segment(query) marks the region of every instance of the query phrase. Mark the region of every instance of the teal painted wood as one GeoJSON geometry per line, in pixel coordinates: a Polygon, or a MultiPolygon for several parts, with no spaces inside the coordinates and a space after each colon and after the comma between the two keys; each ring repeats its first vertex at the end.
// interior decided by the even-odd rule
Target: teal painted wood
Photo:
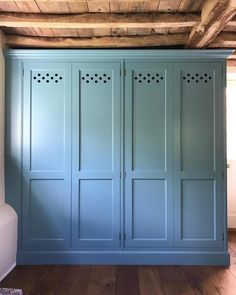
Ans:
{"type": "Polygon", "coordinates": [[[172,165],[173,161],[172,155],[173,141],[173,136],[172,132],[173,128],[172,114],[173,108],[172,90],[173,80],[171,70],[171,65],[159,63],[126,62],[125,97],[125,171],[126,175],[125,180],[125,228],[126,236],[125,247],[155,247],[172,246],[173,240],[173,169],[172,165]]]}
{"type": "Polygon", "coordinates": [[[174,186],[175,230],[175,241],[174,243],[176,247],[222,247],[225,233],[223,229],[223,193],[222,186],[224,181],[222,177],[223,170],[222,163],[222,142],[223,142],[221,130],[222,123],[221,108],[221,100],[223,95],[222,82],[220,75],[222,71],[221,65],[212,63],[190,63],[176,65],[175,70],[175,122],[175,157],[174,174],[175,182],[174,186]]]}
{"type": "Polygon", "coordinates": [[[70,234],[70,207],[71,191],[70,187],[71,171],[71,74],[70,65],[58,63],[42,63],[25,63],[24,68],[24,98],[23,121],[23,233],[23,247],[30,247],[46,249],[48,248],[55,249],[69,246],[70,234]]]}
{"type": "Polygon", "coordinates": [[[20,245],[22,218],[21,206],[22,200],[22,132],[22,64],[20,60],[12,58],[14,59],[7,59],[5,63],[6,68],[5,79],[5,150],[5,194],[6,202],[12,206],[16,210],[18,217],[18,249],[20,245]]]}
{"type": "Polygon", "coordinates": [[[120,63],[97,63],[81,63],[73,65],[73,126],[72,130],[73,138],[72,161],[72,193],[73,197],[72,218],[72,243],[73,247],[91,248],[120,247],[119,232],[120,234],[120,167],[121,163],[120,152],[120,63]]]}
{"type": "Polygon", "coordinates": [[[138,252],[136,248],[136,251],[130,251],[114,252],[108,251],[98,252],[77,252],[73,251],[69,252],[50,252],[46,251],[42,252],[22,252],[18,254],[18,264],[28,265],[31,264],[72,264],[89,264],[93,265],[97,264],[114,265],[151,265],[222,265],[229,265],[229,256],[227,252],[222,252],[206,251],[202,252],[196,251],[183,251],[179,252],[175,251],[164,251],[160,252],[147,251],[138,252]]]}
{"type": "Polygon", "coordinates": [[[135,59],[139,60],[141,58],[147,60],[153,59],[158,60],[162,62],[175,61],[173,62],[183,61],[187,61],[191,62],[193,59],[200,60],[211,61],[214,59],[221,61],[227,58],[234,50],[228,49],[216,50],[212,49],[196,50],[176,50],[170,49],[172,50],[164,49],[166,50],[146,49],[101,49],[89,49],[91,50],[83,49],[76,50],[74,49],[60,50],[56,50],[48,49],[50,50],[36,49],[8,49],[4,50],[5,57],[24,59],[26,60],[31,59],[38,59],[42,60],[48,59],[56,61],[60,60],[65,60],[69,62],[74,62],[85,59],[97,61],[103,59],[107,60],[108,59],[135,59]]]}
{"type": "MultiPolygon", "coordinates": [[[[20,227],[19,238],[23,237],[23,243],[19,243],[18,264],[61,263],[78,263],[181,264],[229,264],[226,236],[226,198],[225,189],[226,178],[222,179],[222,171],[225,171],[225,158],[223,112],[225,81],[224,58],[230,51],[201,51],[115,50],[51,50],[12,50],[5,52],[7,69],[6,134],[6,199],[18,211],[20,227]],[[58,112],[58,105],[54,103],[51,121],[57,122],[58,131],[52,136],[48,136],[48,148],[37,157],[38,151],[35,147],[41,142],[40,137],[33,139],[30,171],[28,166],[27,137],[22,138],[21,129],[27,134],[30,122],[22,111],[22,93],[29,91],[25,103],[26,113],[32,90],[22,84],[22,63],[28,66],[28,70],[45,69],[59,69],[66,70],[68,79],[65,91],[66,112],[68,132],[68,147],[72,145],[66,152],[66,163],[73,165],[71,177],[71,167],[63,170],[61,153],[65,153],[60,144],[60,119],[54,114],[58,112]],[[110,169],[111,154],[107,148],[107,125],[103,122],[111,120],[110,116],[104,116],[95,127],[90,117],[108,113],[108,104],[104,103],[106,95],[102,95],[102,104],[96,104],[96,110],[90,106],[94,97],[106,92],[98,87],[83,92],[79,78],[81,71],[93,71],[94,67],[99,70],[114,72],[113,87],[119,111],[112,115],[116,118],[117,138],[119,144],[115,145],[113,158],[122,177],[120,181],[117,171],[113,173],[110,169]],[[127,149],[130,145],[130,138],[125,137],[130,131],[131,114],[130,97],[126,95],[123,110],[122,97],[123,72],[119,73],[120,65],[124,62],[127,69],[126,80],[131,79],[129,71],[152,69],[159,65],[168,74],[166,89],[156,93],[147,87],[139,88],[151,95],[141,99],[142,91],[136,91],[138,99],[134,109],[135,118],[142,117],[134,122],[134,151],[127,149]],[[148,139],[143,145],[142,129],[145,125],[145,136],[154,137],[152,126],[156,126],[155,131],[160,137],[163,125],[163,112],[159,111],[164,105],[159,104],[166,90],[167,134],[175,133],[166,138],[169,161],[170,169],[163,169],[163,161],[161,147],[162,141],[154,140],[150,146],[148,139]],[[206,87],[184,86],[181,73],[196,70],[214,73],[213,86],[206,87]],[[166,227],[163,231],[164,212],[155,217],[155,211],[165,206],[163,202],[165,176],[167,179],[167,189],[173,193],[167,197],[167,212],[166,227]],[[118,192],[119,181],[119,197],[115,198],[116,202],[112,237],[110,233],[111,223],[111,182],[116,183],[114,192],[118,192]],[[89,144],[89,132],[79,134],[81,119],[84,124],[96,133],[98,141],[96,145],[89,144]],[[214,132],[215,140],[212,145],[212,93],[213,88],[215,96],[214,121],[214,132]],[[103,223],[102,228],[98,222],[96,229],[90,228],[86,218],[89,212],[95,212],[90,220],[103,223]],[[143,102],[150,100],[154,107],[158,105],[157,117],[151,115],[154,110],[143,102]],[[83,110],[89,110],[79,117],[81,105],[77,98],[83,98],[83,110]],[[180,140],[182,133],[182,159],[180,167],[180,140]],[[62,207],[65,213],[65,219],[58,218],[62,207]],[[72,112],[70,106],[70,90],[73,91],[72,112]],[[55,208],[49,212],[45,219],[43,215],[50,206],[55,208]],[[64,224],[58,232],[53,224],[60,224],[64,224]],[[71,196],[69,190],[73,191],[72,209],[70,208],[71,196]],[[129,166],[129,158],[133,156],[133,167],[129,166]],[[213,148],[216,157],[208,156],[213,148]],[[24,187],[24,198],[21,194],[21,182],[24,187]],[[70,68],[72,63],[74,69],[70,79],[70,68]],[[33,196],[30,203],[29,186],[33,196]],[[131,178],[133,183],[133,196],[131,192],[131,178]],[[67,203],[62,205],[65,194],[67,203]],[[63,193],[66,186],[69,194],[63,193]],[[159,150],[158,154],[152,153],[155,149],[159,150]],[[103,202],[99,202],[102,191],[103,202]],[[123,177],[128,170],[126,181],[123,177]],[[181,94],[184,104],[180,104],[181,94]],[[224,233],[226,241],[221,241],[224,233]],[[79,211],[79,199],[82,205],[79,211]],[[127,239],[123,241],[123,232],[127,239]],[[152,97],[159,97],[158,102],[152,97]],[[190,136],[193,129],[195,136],[190,136]],[[86,145],[81,145],[81,138],[86,145]],[[152,155],[152,162],[147,156],[152,155]],[[57,146],[55,154],[53,145],[57,146]],[[123,170],[123,159],[126,163],[123,170]],[[24,174],[21,170],[24,163],[24,174]],[[43,204],[39,209],[38,202],[43,204]],[[196,120],[198,129],[194,127],[196,120]],[[163,232],[167,233],[163,240],[163,232]],[[169,114],[174,111],[174,117],[169,114]],[[21,126],[23,119],[25,126],[21,126]],[[22,149],[24,158],[22,163],[22,149]],[[88,198],[94,202],[87,202],[88,198]],[[155,170],[158,165],[160,170],[155,170]],[[174,108],[170,105],[174,102],[174,108]]],[[[46,131],[40,135],[47,135],[54,125],[41,122],[46,131]]],[[[54,97],[58,93],[51,90],[38,93],[54,97]]],[[[126,83],[125,94],[135,91],[126,83]]],[[[63,91],[58,91],[59,102],[63,91]]],[[[43,109],[43,104],[39,104],[38,110],[43,109]]],[[[35,116],[40,122],[42,118],[35,116]]]]}

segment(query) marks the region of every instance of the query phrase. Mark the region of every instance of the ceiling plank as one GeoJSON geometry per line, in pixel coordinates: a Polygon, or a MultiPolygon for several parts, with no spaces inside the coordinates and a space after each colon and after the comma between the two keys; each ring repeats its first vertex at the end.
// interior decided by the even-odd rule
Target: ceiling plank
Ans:
{"type": "Polygon", "coordinates": [[[175,14],[165,13],[153,13],[145,14],[147,13],[126,14],[104,13],[88,13],[73,15],[52,15],[30,14],[26,14],[0,13],[0,26],[9,27],[26,27],[57,28],[151,28],[155,27],[159,28],[184,27],[190,27],[195,25],[199,20],[199,15],[190,13],[184,14],[177,13],[175,14]]]}
{"type": "Polygon", "coordinates": [[[188,38],[188,34],[178,34],[174,35],[142,36],[142,38],[134,36],[132,37],[111,37],[89,38],[51,38],[31,37],[15,35],[5,35],[5,42],[7,46],[12,47],[31,48],[35,47],[40,48],[115,48],[136,47],[171,46],[181,45],[185,44],[188,38]]]}
{"type": "Polygon", "coordinates": [[[236,13],[236,0],[207,0],[202,8],[201,17],[201,22],[194,26],[190,34],[190,37],[188,42],[187,47],[194,48],[200,48],[205,47],[213,41],[216,37],[224,28],[229,21],[233,18],[236,13]]]}
{"type": "Polygon", "coordinates": [[[145,1],[114,1],[110,2],[109,7],[110,5],[110,12],[116,12],[123,13],[134,12],[132,13],[141,12],[153,12],[157,11],[157,10],[160,0],[147,0],[145,1]]]}
{"type": "Polygon", "coordinates": [[[212,43],[209,44],[209,47],[214,48],[236,48],[236,37],[235,33],[231,33],[225,32],[224,33],[220,33],[215,39],[212,43]]]}

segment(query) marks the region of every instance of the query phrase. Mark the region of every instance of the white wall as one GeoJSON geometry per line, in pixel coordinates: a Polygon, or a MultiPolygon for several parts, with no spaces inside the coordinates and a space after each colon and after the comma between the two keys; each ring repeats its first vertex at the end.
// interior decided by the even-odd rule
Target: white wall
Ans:
{"type": "Polygon", "coordinates": [[[227,162],[229,166],[227,170],[227,186],[228,208],[228,228],[236,228],[236,132],[235,134],[236,118],[235,114],[236,108],[236,68],[231,68],[227,78],[227,137],[227,162]]]}
{"type": "Polygon", "coordinates": [[[2,55],[3,41],[3,36],[0,30],[0,205],[4,203],[4,195],[5,197],[4,188],[4,83],[5,85],[4,78],[4,74],[5,70],[3,54],[2,55]]]}

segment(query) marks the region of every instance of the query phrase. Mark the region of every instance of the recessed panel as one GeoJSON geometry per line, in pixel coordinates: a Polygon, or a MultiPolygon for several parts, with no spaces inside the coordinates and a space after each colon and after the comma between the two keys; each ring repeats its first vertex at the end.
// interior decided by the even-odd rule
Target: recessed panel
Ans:
{"type": "Polygon", "coordinates": [[[80,132],[80,170],[88,170],[92,171],[97,170],[112,170],[113,166],[113,157],[114,115],[114,96],[112,84],[112,71],[82,71],[80,79],[81,81],[80,106],[80,130],[77,131],[80,132]]]}
{"type": "Polygon", "coordinates": [[[132,204],[133,208],[132,212],[133,232],[133,239],[166,239],[166,216],[167,212],[166,203],[167,196],[166,195],[166,184],[165,180],[133,180],[133,200],[132,204]]]}
{"type": "Polygon", "coordinates": [[[79,239],[113,239],[113,187],[112,180],[81,180],[79,186],[79,239]]]}
{"type": "Polygon", "coordinates": [[[182,161],[181,165],[183,171],[190,170],[203,170],[212,171],[214,168],[214,136],[215,132],[214,127],[214,89],[213,87],[214,73],[209,71],[184,71],[181,78],[182,82],[181,116],[181,157],[182,161]]]}
{"type": "Polygon", "coordinates": [[[215,186],[213,180],[182,180],[181,205],[181,220],[182,227],[181,231],[182,235],[182,239],[195,239],[199,240],[210,239],[215,239],[215,221],[216,208],[215,199],[216,199],[215,192],[215,186]]]}
{"type": "Polygon", "coordinates": [[[166,73],[163,71],[135,71],[133,74],[133,96],[132,107],[133,125],[132,127],[133,131],[132,135],[133,153],[133,170],[165,170],[166,166],[166,87],[166,73]]]}
{"type": "Polygon", "coordinates": [[[30,102],[31,106],[30,120],[31,120],[30,130],[31,148],[30,152],[31,164],[31,170],[64,170],[64,164],[65,134],[65,104],[64,71],[39,70],[41,71],[33,70],[31,79],[32,78],[30,102]]]}
{"type": "Polygon", "coordinates": [[[30,204],[29,211],[29,219],[30,239],[35,239],[39,240],[44,239],[50,240],[51,239],[64,239],[65,219],[65,208],[66,198],[64,186],[64,180],[51,180],[31,180],[30,185],[29,200],[30,204]]]}

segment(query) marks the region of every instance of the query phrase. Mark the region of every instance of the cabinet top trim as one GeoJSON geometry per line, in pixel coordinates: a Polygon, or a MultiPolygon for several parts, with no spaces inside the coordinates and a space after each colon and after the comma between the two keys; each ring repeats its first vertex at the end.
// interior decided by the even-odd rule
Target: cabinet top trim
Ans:
{"type": "Polygon", "coordinates": [[[120,58],[118,59],[137,58],[146,58],[176,59],[180,60],[191,59],[209,59],[216,58],[225,59],[232,54],[233,50],[171,50],[135,49],[129,50],[125,49],[121,50],[110,49],[104,50],[95,49],[81,50],[45,50],[33,49],[29,50],[19,49],[8,49],[4,50],[4,57],[24,58],[28,59],[31,58],[46,58],[55,59],[62,58],[65,60],[71,60],[75,58],[92,58],[96,59],[98,58],[111,59],[120,58]]]}

